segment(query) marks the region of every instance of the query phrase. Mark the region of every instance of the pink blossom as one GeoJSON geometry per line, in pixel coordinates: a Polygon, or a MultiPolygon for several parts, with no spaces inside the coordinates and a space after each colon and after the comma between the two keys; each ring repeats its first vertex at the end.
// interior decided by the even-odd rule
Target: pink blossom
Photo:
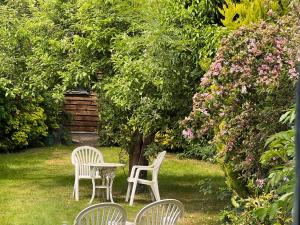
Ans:
{"type": "Polygon", "coordinates": [[[245,66],[243,69],[243,72],[247,75],[251,75],[251,68],[249,66],[245,66]]]}
{"type": "Polygon", "coordinates": [[[268,54],[265,58],[265,61],[268,63],[273,63],[274,61],[274,59],[269,55],[268,54]]]}
{"type": "Polygon", "coordinates": [[[263,187],[265,184],[265,179],[256,179],[256,184],[258,188],[263,188],[263,187]]]}
{"type": "Polygon", "coordinates": [[[237,65],[232,65],[232,67],[230,69],[230,73],[239,72],[241,71],[241,67],[237,65]]]}
{"type": "Polygon", "coordinates": [[[201,94],[201,97],[206,100],[208,100],[208,101],[213,99],[214,98],[212,94],[206,92],[206,93],[201,94]]]}
{"type": "Polygon", "coordinates": [[[212,75],[214,76],[218,76],[220,73],[222,68],[222,64],[218,61],[215,61],[217,62],[213,64],[212,67],[212,75]]]}
{"type": "Polygon", "coordinates": [[[221,90],[219,90],[217,91],[216,92],[217,95],[222,95],[223,93],[223,91],[221,90]]]}
{"type": "Polygon", "coordinates": [[[210,80],[207,76],[204,75],[201,79],[201,85],[205,86],[205,85],[209,84],[210,80]]]}
{"type": "Polygon", "coordinates": [[[272,75],[277,75],[278,73],[279,72],[275,69],[274,68],[271,72],[272,75]]]}
{"type": "Polygon", "coordinates": [[[267,13],[267,15],[271,17],[274,16],[274,12],[271,8],[267,13]]]}
{"type": "Polygon", "coordinates": [[[288,60],[288,64],[292,66],[293,68],[294,66],[294,62],[292,60],[288,60]]]}
{"type": "Polygon", "coordinates": [[[281,37],[277,37],[275,40],[276,47],[279,49],[282,49],[283,48],[285,44],[285,40],[281,37]]]}
{"type": "Polygon", "coordinates": [[[291,68],[293,69],[289,69],[289,72],[288,70],[291,79],[293,80],[297,80],[298,77],[297,72],[295,68],[291,68]]]}
{"type": "Polygon", "coordinates": [[[210,115],[209,114],[207,110],[205,109],[200,109],[201,112],[206,116],[210,115]]]}
{"type": "Polygon", "coordinates": [[[261,69],[265,71],[269,70],[269,66],[268,66],[264,64],[261,66],[261,69]]]}
{"type": "Polygon", "coordinates": [[[252,53],[256,56],[260,55],[261,53],[261,51],[259,50],[255,39],[250,39],[249,41],[248,48],[248,52],[251,53],[252,53]]]}
{"type": "Polygon", "coordinates": [[[191,128],[189,128],[187,129],[182,131],[182,135],[186,138],[189,139],[193,139],[194,137],[194,136],[193,132],[191,128]]]}
{"type": "Polygon", "coordinates": [[[261,69],[260,68],[258,73],[260,76],[265,74],[264,70],[261,69]]]}

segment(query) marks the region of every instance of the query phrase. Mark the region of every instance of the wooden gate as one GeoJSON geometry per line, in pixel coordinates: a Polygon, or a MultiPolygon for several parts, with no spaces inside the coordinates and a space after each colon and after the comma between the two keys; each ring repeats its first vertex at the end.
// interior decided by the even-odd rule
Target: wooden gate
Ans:
{"type": "Polygon", "coordinates": [[[64,109],[67,114],[70,114],[71,118],[70,122],[65,125],[71,132],[97,132],[97,130],[99,119],[97,104],[97,98],[96,94],[92,93],[84,92],[70,92],[66,94],[65,93],[64,109]]]}

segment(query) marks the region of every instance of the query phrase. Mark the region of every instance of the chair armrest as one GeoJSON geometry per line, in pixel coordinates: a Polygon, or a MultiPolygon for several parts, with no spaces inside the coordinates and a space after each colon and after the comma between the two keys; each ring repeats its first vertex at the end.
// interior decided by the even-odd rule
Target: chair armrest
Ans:
{"type": "Polygon", "coordinates": [[[133,166],[131,171],[130,178],[138,178],[140,171],[147,170],[145,171],[150,171],[154,169],[155,168],[151,165],[152,166],[143,166],[135,165],[137,166],[133,166]]]}

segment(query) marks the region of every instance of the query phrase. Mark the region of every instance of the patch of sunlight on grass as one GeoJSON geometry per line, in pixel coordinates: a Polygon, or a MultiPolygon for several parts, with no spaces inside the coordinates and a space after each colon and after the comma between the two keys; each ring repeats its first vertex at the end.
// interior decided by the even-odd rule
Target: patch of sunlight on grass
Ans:
{"type": "MultiPolygon", "coordinates": [[[[91,181],[80,181],[80,201],[73,200],[72,195],[74,176],[74,169],[70,160],[71,153],[74,147],[70,146],[57,146],[31,149],[20,153],[0,155],[0,225],[61,225],[63,221],[67,221],[69,225],[72,225],[75,217],[83,208],[87,207],[91,193],[91,181]]],[[[213,187],[217,191],[219,187],[224,187],[224,177],[222,172],[218,166],[210,163],[194,160],[180,160],[173,154],[168,154],[162,166],[159,177],[160,190],[162,199],[167,198],[174,198],[180,200],[185,205],[185,213],[184,217],[181,221],[181,225],[213,225],[217,224],[218,212],[225,207],[226,201],[219,201],[215,193],[211,195],[204,196],[200,193],[198,184],[200,180],[208,178],[213,182],[213,187]]],[[[124,202],[127,185],[126,181],[128,169],[118,170],[114,183],[113,190],[114,201],[125,207],[128,215],[128,220],[133,221],[138,211],[147,204],[151,203],[150,193],[145,193],[136,195],[135,204],[131,207],[124,202]]],[[[118,162],[120,149],[118,148],[100,148],[106,162],[118,162]]],[[[94,200],[94,204],[104,199],[99,197],[94,200]]]]}

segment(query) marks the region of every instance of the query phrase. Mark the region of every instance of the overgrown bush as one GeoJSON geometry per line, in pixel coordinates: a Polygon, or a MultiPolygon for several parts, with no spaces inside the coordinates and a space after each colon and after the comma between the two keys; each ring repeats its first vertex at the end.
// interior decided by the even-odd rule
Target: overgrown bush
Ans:
{"type": "MultiPolygon", "coordinates": [[[[253,188],[255,191],[255,196],[242,199],[237,197],[233,199],[233,203],[234,209],[230,211],[223,211],[221,219],[225,224],[247,225],[250,224],[264,224],[269,225],[274,224],[283,225],[292,224],[292,213],[294,192],[296,180],[295,175],[295,130],[292,126],[292,130],[283,131],[270,136],[267,140],[265,145],[267,149],[260,158],[260,163],[269,171],[267,176],[256,180],[253,184],[253,188]]],[[[293,124],[295,109],[290,110],[281,117],[281,121],[285,123],[293,124]]]]}
{"type": "Polygon", "coordinates": [[[23,148],[29,145],[40,141],[42,137],[47,135],[50,130],[58,128],[59,118],[64,90],[63,79],[59,73],[57,68],[62,69],[62,65],[63,61],[58,57],[53,57],[59,55],[58,48],[54,48],[55,42],[52,38],[57,34],[52,22],[44,17],[43,20],[38,20],[44,15],[41,9],[37,14],[36,8],[27,1],[24,0],[20,1],[8,1],[6,5],[0,5],[0,18],[1,22],[0,35],[0,100],[1,104],[0,109],[0,151],[12,151],[23,148]]]}
{"type": "Polygon", "coordinates": [[[20,99],[21,95],[19,95],[13,98],[4,96],[5,92],[4,93],[0,86],[0,148],[0,152],[5,152],[13,150],[16,148],[21,148],[24,146],[28,146],[30,143],[38,141],[41,136],[47,135],[48,128],[45,123],[46,117],[43,108],[39,107],[39,104],[36,99],[20,99]]]}
{"type": "Polygon", "coordinates": [[[201,81],[199,92],[194,95],[193,102],[193,110],[189,117],[184,121],[185,125],[191,127],[195,138],[211,133],[215,134],[213,140],[218,150],[218,157],[223,167],[227,177],[227,183],[239,196],[244,197],[253,194],[252,184],[257,180],[265,176],[266,170],[259,164],[259,159],[264,151],[264,141],[272,134],[287,129],[286,125],[277,123],[282,112],[294,104],[295,82],[297,78],[295,67],[296,56],[299,43],[299,19],[294,16],[287,16],[268,23],[264,22],[250,27],[243,27],[229,35],[227,39],[223,40],[214,62],[201,81]]]}

